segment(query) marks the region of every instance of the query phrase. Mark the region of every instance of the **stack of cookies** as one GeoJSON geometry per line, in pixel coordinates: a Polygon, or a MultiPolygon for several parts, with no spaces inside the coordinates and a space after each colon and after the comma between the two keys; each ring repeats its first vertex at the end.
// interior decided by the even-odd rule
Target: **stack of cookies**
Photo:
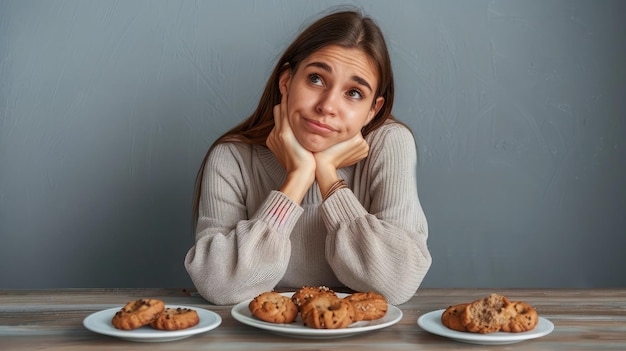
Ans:
{"type": "Polygon", "coordinates": [[[538,315],[535,309],[526,303],[521,301],[511,302],[504,296],[496,294],[491,294],[484,298],[476,300],[470,303],[466,303],[450,306],[443,312],[441,320],[444,325],[449,328],[458,331],[486,334],[500,331],[507,332],[523,332],[533,330],[536,326],[538,322],[538,315]]]}
{"type": "Polygon", "coordinates": [[[254,316],[266,322],[283,324],[294,322],[299,314],[306,326],[318,329],[334,329],[345,328],[354,322],[378,319],[385,315],[388,307],[386,299],[376,292],[356,293],[341,298],[332,290],[324,286],[304,286],[290,297],[285,296],[273,291],[260,294],[249,303],[249,309],[254,316]]]}
{"type": "Polygon", "coordinates": [[[162,300],[154,299],[139,299],[134,301],[129,302],[117,312],[115,314],[112,319],[112,323],[115,328],[122,330],[133,330],[148,325],[155,329],[169,331],[185,329],[199,324],[199,316],[195,310],[188,308],[166,308],[162,300]]]}

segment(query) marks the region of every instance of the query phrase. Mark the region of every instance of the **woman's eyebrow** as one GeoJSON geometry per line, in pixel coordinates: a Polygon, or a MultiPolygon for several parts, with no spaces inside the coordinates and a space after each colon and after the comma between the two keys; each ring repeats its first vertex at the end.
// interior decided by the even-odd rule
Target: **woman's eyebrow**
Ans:
{"type": "MultiPolygon", "coordinates": [[[[326,71],[329,73],[332,73],[332,68],[327,64],[323,62],[319,62],[315,61],[310,63],[309,63],[305,66],[308,67],[316,67],[326,71]]],[[[367,88],[371,91],[372,91],[372,89],[369,83],[363,78],[357,75],[353,75],[351,78],[353,81],[367,88]]]]}

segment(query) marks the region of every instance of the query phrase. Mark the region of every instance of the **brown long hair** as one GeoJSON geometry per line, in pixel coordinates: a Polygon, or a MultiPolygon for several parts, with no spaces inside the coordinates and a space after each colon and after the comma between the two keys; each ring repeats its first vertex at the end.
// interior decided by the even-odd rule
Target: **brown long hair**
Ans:
{"type": "Polygon", "coordinates": [[[362,130],[363,137],[383,125],[389,119],[394,119],[391,113],[394,97],[394,84],[391,63],[385,40],[382,32],[374,20],[355,10],[346,10],[332,13],[317,20],[303,31],[299,35],[284,52],[267,81],[265,88],[255,111],[245,120],[228,131],[217,139],[208,150],[203,160],[196,178],[193,202],[193,225],[195,229],[198,213],[202,178],[206,161],[213,148],[220,143],[232,142],[265,145],[266,140],[274,125],[273,107],[281,102],[281,94],[279,88],[279,78],[286,69],[291,69],[294,73],[302,61],[321,48],[331,45],[362,50],[372,61],[377,66],[379,82],[374,97],[384,97],[384,104],[375,116],[362,130]]]}

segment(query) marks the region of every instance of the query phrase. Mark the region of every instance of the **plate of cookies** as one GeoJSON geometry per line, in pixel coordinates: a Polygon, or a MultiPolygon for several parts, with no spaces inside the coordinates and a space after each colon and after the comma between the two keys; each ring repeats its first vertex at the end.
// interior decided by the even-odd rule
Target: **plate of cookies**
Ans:
{"type": "Polygon", "coordinates": [[[458,304],[424,314],[418,318],[417,323],[421,328],[431,333],[442,336],[461,342],[486,345],[495,345],[510,344],[537,338],[550,334],[554,328],[553,323],[537,314],[535,308],[522,301],[509,301],[505,296],[497,294],[491,294],[486,297],[471,302],[458,304]]]}
{"type": "Polygon", "coordinates": [[[234,306],[231,311],[233,318],[244,324],[269,331],[275,334],[292,337],[314,339],[328,339],[346,337],[388,327],[400,321],[403,315],[401,310],[394,306],[389,304],[383,296],[375,292],[356,292],[351,294],[337,293],[324,286],[304,286],[298,291],[281,293],[273,291],[261,293],[253,299],[246,300],[234,306]]]}
{"type": "Polygon", "coordinates": [[[104,310],[91,314],[83,320],[83,324],[87,329],[100,334],[116,337],[129,341],[146,342],[164,342],[178,340],[209,331],[219,326],[222,320],[219,314],[204,309],[178,305],[165,305],[162,300],[144,298],[131,301],[124,306],[104,310]]]}

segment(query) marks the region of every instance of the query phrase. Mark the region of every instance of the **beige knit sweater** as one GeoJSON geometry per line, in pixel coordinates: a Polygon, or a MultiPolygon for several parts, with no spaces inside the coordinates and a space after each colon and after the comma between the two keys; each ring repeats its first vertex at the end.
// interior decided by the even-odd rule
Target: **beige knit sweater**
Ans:
{"type": "Polygon", "coordinates": [[[371,148],[368,157],[355,165],[337,170],[339,177],[345,179],[349,187],[340,190],[323,202],[317,184],[313,184],[299,206],[277,190],[286,178],[286,172],[270,150],[263,146],[234,143],[221,144],[215,147],[208,158],[203,178],[195,245],[186,254],[185,266],[199,293],[209,302],[220,305],[237,303],[278,287],[299,288],[304,285],[340,287],[345,286],[357,291],[376,291],[384,295],[392,305],[405,302],[416,292],[431,264],[431,257],[427,247],[427,222],[418,199],[416,183],[416,150],[412,132],[398,123],[388,123],[366,137],[371,148]]]}

